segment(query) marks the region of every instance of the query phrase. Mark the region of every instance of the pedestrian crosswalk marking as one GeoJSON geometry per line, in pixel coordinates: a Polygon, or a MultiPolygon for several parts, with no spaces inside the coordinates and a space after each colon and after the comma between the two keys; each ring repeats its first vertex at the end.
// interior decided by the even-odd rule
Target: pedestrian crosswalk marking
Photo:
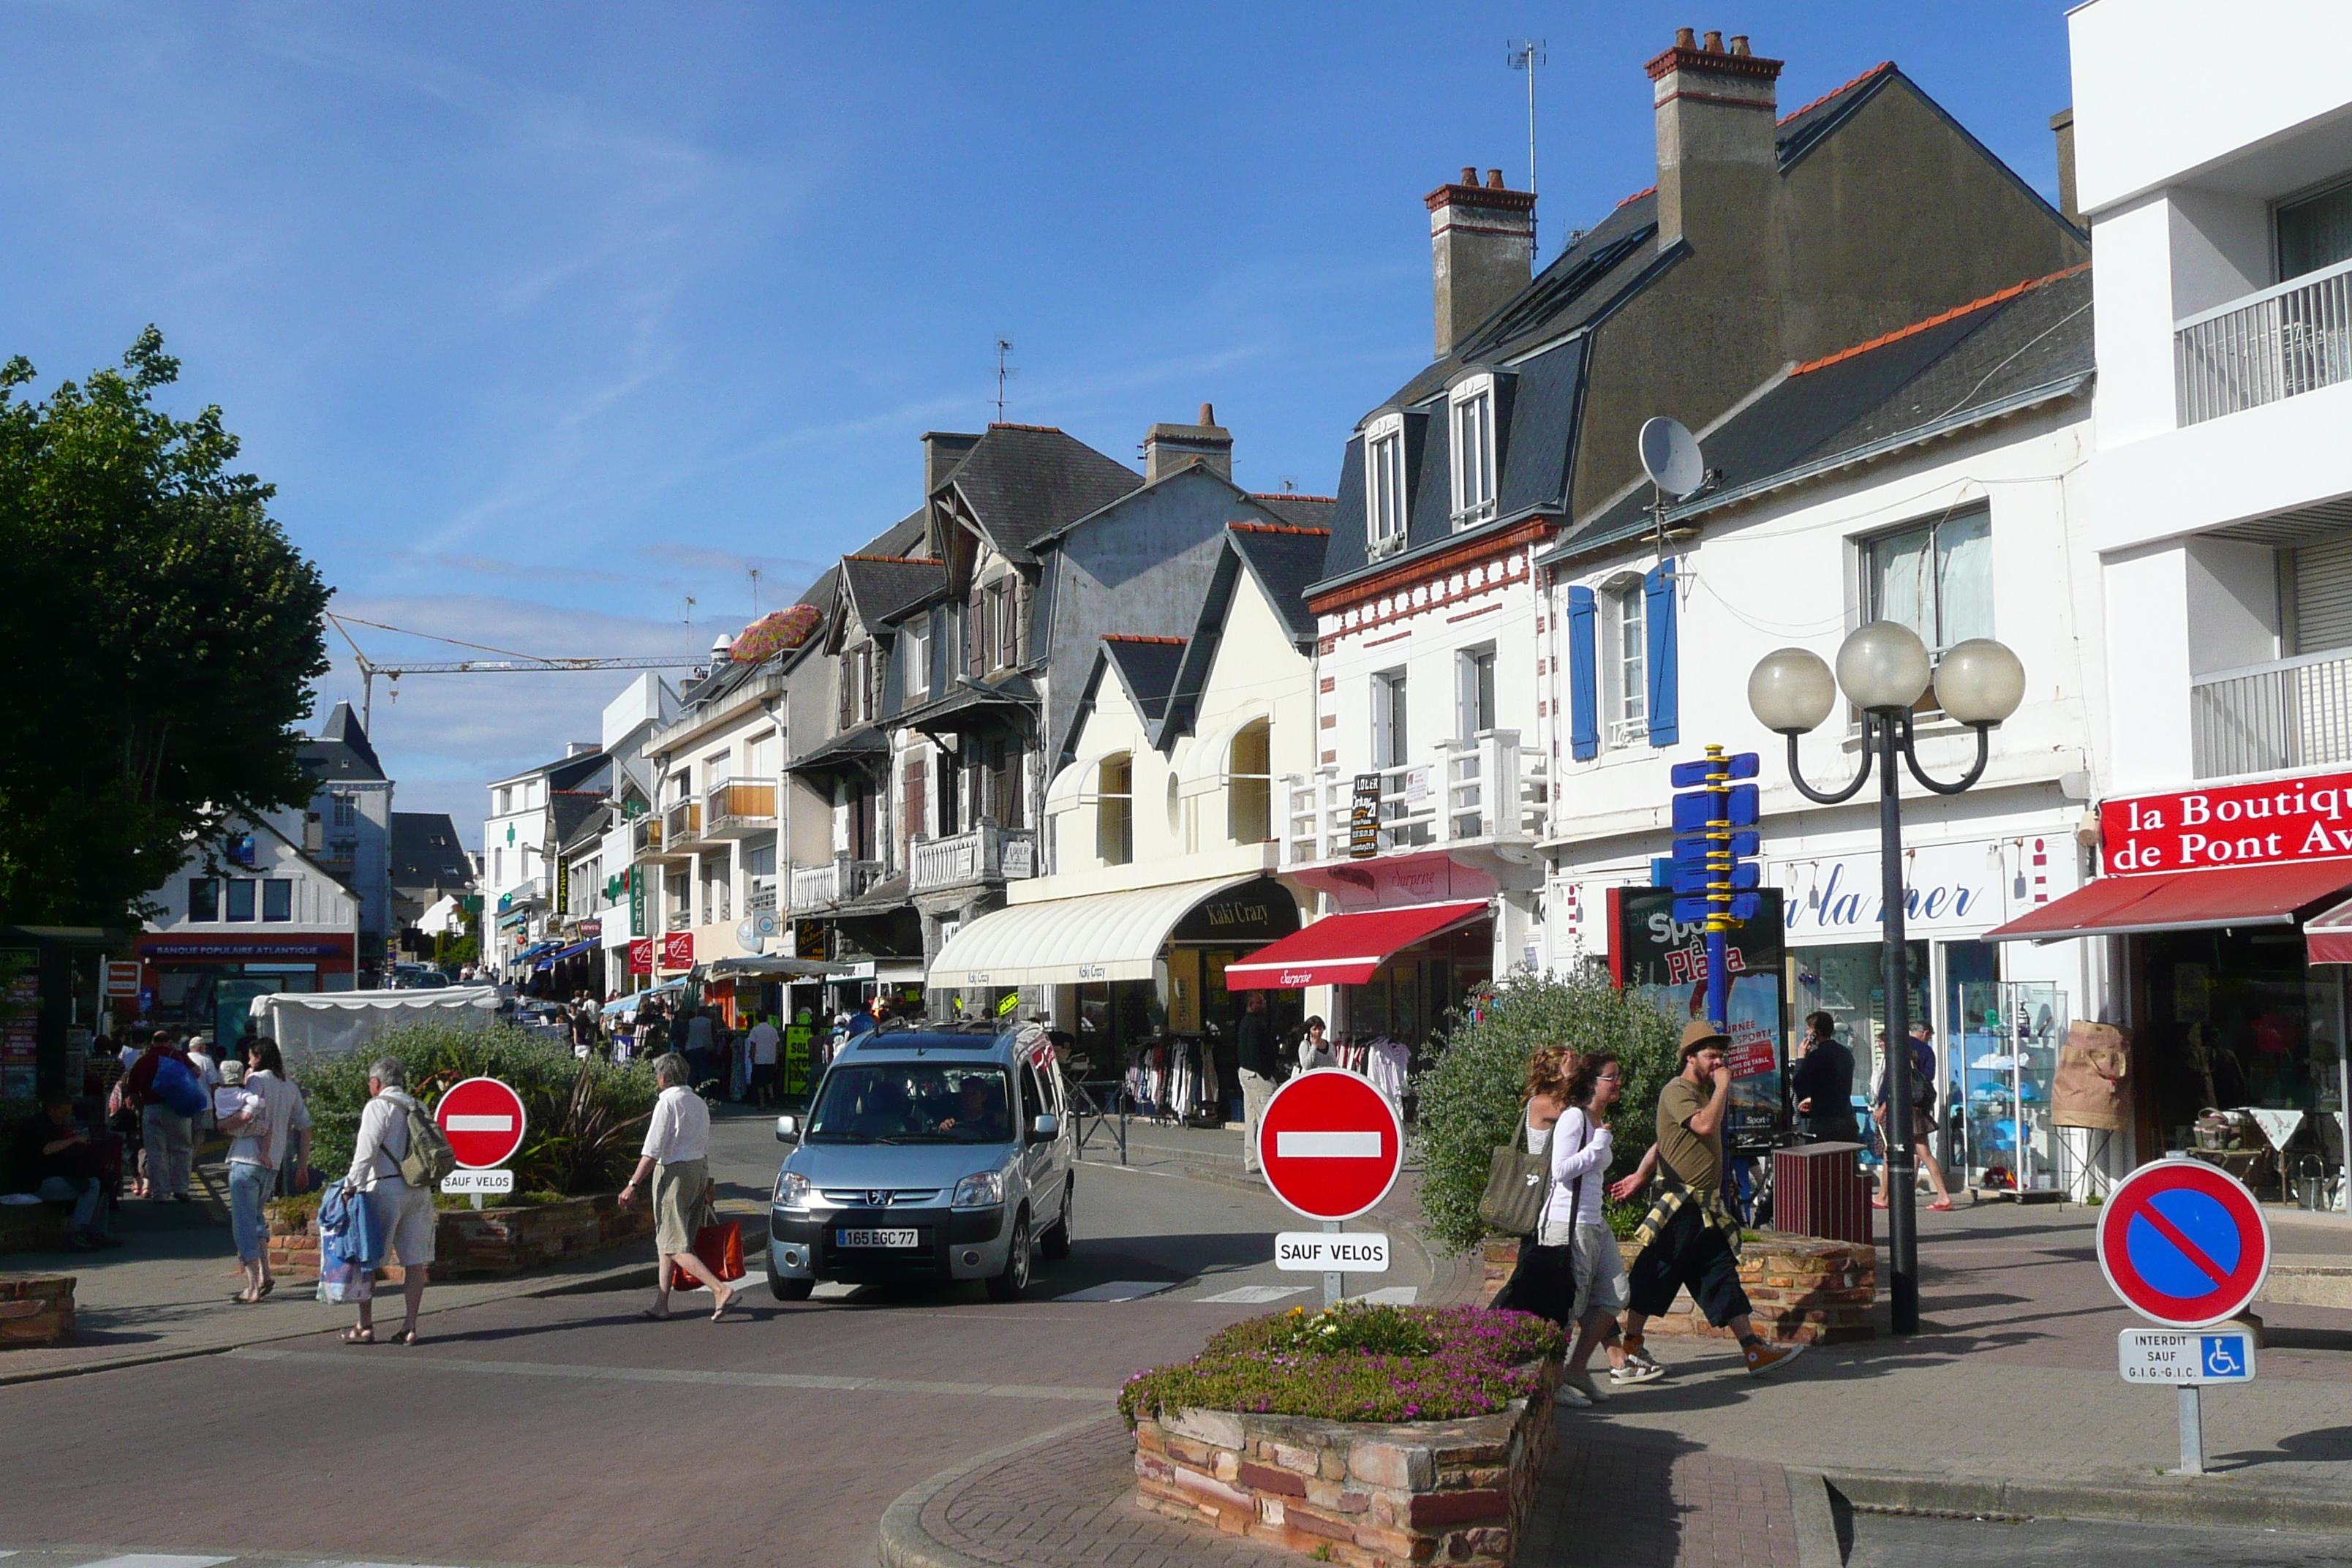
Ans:
{"type": "Polygon", "coordinates": [[[77,1568],[212,1568],[233,1560],[226,1556],[155,1553],[126,1553],[79,1564],[77,1568]]]}
{"type": "Polygon", "coordinates": [[[1171,1288],[1174,1281],[1112,1281],[1055,1298],[1060,1301],[1120,1301],[1136,1300],[1162,1292],[1171,1288]]]}
{"type": "Polygon", "coordinates": [[[1359,1298],[1351,1298],[1367,1303],[1405,1306],[1413,1305],[1417,1300],[1417,1288],[1406,1286],[1384,1288],[1371,1291],[1359,1298]]]}
{"type": "Polygon", "coordinates": [[[1254,1285],[1242,1287],[1216,1294],[1195,1298],[1199,1301],[1205,1303],[1230,1304],[1263,1304],[1304,1292],[1309,1288],[1305,1286],[1279,1286],[1254,1285]]]}

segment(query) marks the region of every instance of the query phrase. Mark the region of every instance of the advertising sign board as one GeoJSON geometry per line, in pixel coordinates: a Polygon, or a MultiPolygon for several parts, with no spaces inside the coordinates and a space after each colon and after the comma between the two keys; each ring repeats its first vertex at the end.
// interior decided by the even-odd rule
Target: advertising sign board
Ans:
{"type": "MultiPolygon", "coordinates": [[[[1727,1026],[1734,1043],[1730,1057],[1735,1078],[1727,1137],[1736,1146],[1769,1141],[1781,1119],[1780,1066],[1786,1062],[1783,918],[1780,889],[1766,887],[1758,890],[1763,905],[1758,916],[1727,933],[1727,1026]]],[[[1705,931],[1698,921],[1677,921],[1672,913],[1675,893],[1667,888],[1609,889],[1612,975],[1621,986],[1643,986],[1678,1026],[1705,1016],[1707,973],[1705,931]]]]}

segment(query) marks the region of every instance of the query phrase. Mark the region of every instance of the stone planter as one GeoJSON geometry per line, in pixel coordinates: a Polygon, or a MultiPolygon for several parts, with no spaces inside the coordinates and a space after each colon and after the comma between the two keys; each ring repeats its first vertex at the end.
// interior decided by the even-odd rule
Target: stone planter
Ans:
{"type": "MultiPolygon", "coordinates": [[[[1875,1249],[1873,1246],[1769,1231],[1752,1233],[1742,1247],[1738,1277],[1753,1308],[1752,1320],[1759,1334],[1768,1341],[1831,1343],[1874,1338],[1872,1318],[1875,1299],[1875,1249]]],[[[1648,1321],[1646,1334],[1730,1337],[1728,1331],[1710,1326],[1684,1291],[1667,1312],[1648,1321]]],[[[1482,1302],[1491,1301],[1516,1261],[1517,1242],[1489,1240],[1485,1256],[1487,1279],[1482,1302]]],[[[1638,1247],[1620,1242],[1629,1271],[1640,1255],[1638,1247]]]]}
{"type": "Polygon", "coordinates": [[[1135,1459],[1138,1501],[1146,1509],[1207,1528],[1357,1568],[1414,1568],[1432,1562],[1500,1566],[1512,1563],[1540,1475],[1556,1442],[1553,1400],[1561,1363],[1546,1363],[1536,1395],[1491,1415],[1381,1426],[1192,1408],[1138,1422],[1135,1459]]]}
{"type": "Polygon", "coordinates": [[[61,1344],[71,1337],[74,1325],[76,1277],[26,1274],[0,1274],[0,1349],[61,1344]]]}
{"type": "MultiPolygon", "coordinates": [[[[439,1211],[435,1243],[434,1278],[503,1276],[629,1244],[650,1242],[655,1226],[649,1204],[621,1209],[614,1195],[598,1194],[542,1205],[439,1211]]],[[[271,1217],[267,1246],[272,1273],[290,1279],[316,1278],[320,1266],[319,1239],[315,1216],[294,1223],[271,1217]]],[[[379,1272],[379,1279],[397,1282],[403,1272],[395,1264],[379,1272]]]]}

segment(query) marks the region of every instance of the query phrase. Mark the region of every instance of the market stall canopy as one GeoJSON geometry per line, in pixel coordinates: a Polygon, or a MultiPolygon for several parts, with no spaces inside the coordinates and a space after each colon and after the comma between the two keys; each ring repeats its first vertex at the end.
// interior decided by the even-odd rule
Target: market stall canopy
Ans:
{"type": "Polygon", "coordinates": [[[500,998],[497,986],[481,985],[418,990],[379,990],[318,993],[271,993],[253,997],[249,1009],[255,1033],[274,1038],[289,1061],[341,1055],[366,1047],[394,1023],[431,1021],[469,1029],[487,1029],[495,1019],[500,998]]]}
{"type": "Polygon", "coordinates": [[[988,913],[957,930],[930,966],[928,983],[934,987],[1041,985],[1152,979],[1154,963],[1176,925],[1202,901],[1255,879],[1254,876],[1083,896],[1014,906],[988,913]]]}
{"type": "Polygon", "coordinates": [[[1478,900],[1335,914],[1258,951],[1246,960],[1227,965],[1224,981],[1228,990],[1291,989],[1319,985],[1364,984],[1396,952],[1490,915],[1490,902],[1478,900]]]}
{"type": "Polygon", "coordinates": [[[2047,941],[2084,936],[2116,936],[2156,931],[2293,924],[2296,910],[2352,889],[2352,859],[2339,859],[2104,878],[1988,932],[1985,941],[2047,941]]]}
{"type": "Polygon", "coordinates": [[[761,977],[819,978],[834,975],[848,975],[854,972],[855,965],[775,955],[756,955],[716,960],[707,967],[708,978],[761,977]]]}

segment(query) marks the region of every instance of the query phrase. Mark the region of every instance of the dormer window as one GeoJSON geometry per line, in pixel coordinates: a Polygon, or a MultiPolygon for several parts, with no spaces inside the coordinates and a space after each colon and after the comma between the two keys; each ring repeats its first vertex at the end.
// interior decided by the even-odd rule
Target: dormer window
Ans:
{"type": "Polygon", "coordinates": [[[1404,472],[1403,422],[1401,415],[1387,415],[1373,422],[1366,429],[1366,498],[1369,553],[1377,558],[1402,549],[1407,529],[1407,504],[1404,472]]]}
{"type": "Polygon", "coordinates": [[[1494,381],[1492,375],[1482,375],[1464,382],[1453,391],[1450,400],[1451,465],[1453,479],[1453,526],[1458,531],[1490,520],[1495,516],[1497,479],[1494,381]]]}

